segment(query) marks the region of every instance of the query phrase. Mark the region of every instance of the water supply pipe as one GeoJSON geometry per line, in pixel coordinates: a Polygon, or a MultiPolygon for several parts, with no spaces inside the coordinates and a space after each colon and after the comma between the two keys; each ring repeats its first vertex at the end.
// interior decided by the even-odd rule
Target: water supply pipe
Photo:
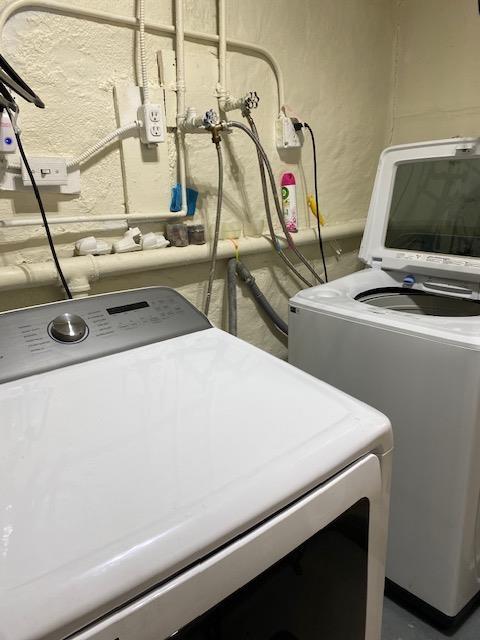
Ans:
{"type": "MultiPolygon", "coordinates": [[[[73,282],[82,282],[82,295],[86,295],[92,283],[101,279],[135,273],[207,262],[211,259],[211,246],[207,245],[193,245],[183,248],[171,248],[120,254],[112,254],[100,256],[85,256],[62,258],[60,264],[74,295],[76,294],[73,282]]],[[[52,260],[37,263],[13,265],[0,267],[0,291],[43,286],[59,285],[58,276],[52,260]]],[[[325,227],[322,233],[325,242],[361,236],[366,221],[361,221],[325,227]]],[[[271,241],[265,237],[258,238],[240,238],[237,243],[238,251],[241,256],[271,252],[271,241]]],[[[319,242],[315,229],[310,228],[298,231],[296,242],[298,246],[313,244],[319,242]]],[[[217,260],[223,260],[236,256],[236,250],[230,240],[220,240],[218,244],[217,260]]],[[[288,247],[286,240],[280,240],[284,248],[288,247]]]]}
{"type": "MultiPolygon", "coordinates": [[[[31,10],[39,10],[108,24],[136,29],[139,25],[136,17],[123,16],[109,12],[73,5],[52,0],[14,0],[0,10],[0,40],[5,25],[9,18],[20,11],[31,10]]],[[[277,84],[277,92],[278,112],[280,113],[285,102],[285,94],[283,74],[277,61],[267,49],[258,45],[239,40],[228,38],[225,43],[231,50],[235,50],[264,59],[268,63],[274,74],[277,84]]],[[[185,30],[184,37],[192,41],[203,43],[210,45],[215,45],[219,43],[219,35],[185,30]]],[[[157,23],[146,20],[144,30],[164,35],[175,35],[175,26],[157,23]]]]}
{"type": "Polygon", "coordinates": [[[219,39],[218,46],[218,84],[217,91],[220,109],[223,110],[224,104],[228,94],[226,86],[227,47],[226,32],[226,0],[218,0],[217,6],[218,10],[218,35],[219,39]]]}
{"type": "MultiPolygon", "coordinates": [[[[162,222],[176,220],[183,217],[182,212],[167,212],[169,213],[133,214],[106,214],[84,215],[48,215],[48,222],[50,226],[58,224],[67,225],[81,223],[94,224],[102,222],[119,222],[134,225],[144,223],[162,222]]],[[[43,226],[43,220],[38,216],[25,216],[21,215],[0,219],[0,228],[10,228],[34,226],[43,226]]]]}
{"type": "Polygon", "coordinates": [[[175,41],[176,63],[176,86],[177,108],[176,122],[177,158],[179,169],[179,178],[181,187],[182,201],[181,212],[186,215],[188,211],[186,177],[185,138],[182,126],[186,116],[185,99],[186,88],[185,85],[185,63],[184,40],[184,21],[183,0],[175,0],[175,41]]]}

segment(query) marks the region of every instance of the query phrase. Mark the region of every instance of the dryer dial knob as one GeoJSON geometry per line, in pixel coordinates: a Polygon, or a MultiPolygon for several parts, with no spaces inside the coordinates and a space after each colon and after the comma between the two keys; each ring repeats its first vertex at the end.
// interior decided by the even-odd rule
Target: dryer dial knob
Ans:
{"type": "Polygon", "coordinates": [[[69,313],[65,313],[56,317],[49,325],[48,330],[52,338],[60,342],[72,343],[81,341],[88,335],[88,327],[85,321],[79,316],[69,313]]]}

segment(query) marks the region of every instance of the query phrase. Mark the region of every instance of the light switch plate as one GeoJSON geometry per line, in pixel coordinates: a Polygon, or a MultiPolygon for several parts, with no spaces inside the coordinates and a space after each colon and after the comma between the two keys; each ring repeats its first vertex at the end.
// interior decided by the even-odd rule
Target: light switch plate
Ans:
{"type": "MultiPolygon", "coordinates": [[[[29,181],[26,186],[23,181],[22,171],[20,167],[20,157],[0,156],[0,191],[15,191],[22,192],[31,191],[32,187],[29,181]]],[[[62,185],[42,183],[38,179],[39,187],[47,192],[67,194],[79,194],[81,189],[80,180],[80,171],[79,167],[68,169],[67,176],[67,183],[62,185]]],[[[66,156],[60,160],[65,163],[72,159],[66,156]]]]}
{"type": "MultiPolygon", "coordinates": [[[[35,181],[38,187],[47,186],[62,186],[68,184],[68,179],[66,162],[66,158],[56,157],[49,157],[43,156],[41,157],[28,157],[28,161],[35,181]]],[[[24,163],[21,163],[22,181],[25,186],[31,186],[31,181],[24,163]]]]}

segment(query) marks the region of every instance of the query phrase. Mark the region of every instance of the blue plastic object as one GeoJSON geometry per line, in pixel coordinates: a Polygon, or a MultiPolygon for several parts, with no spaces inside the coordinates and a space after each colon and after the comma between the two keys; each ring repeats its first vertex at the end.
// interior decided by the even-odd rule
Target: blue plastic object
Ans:
{"type": "MultiPolygon", "coordinates": [[[[181,210],[182,206],[182,192],[180,184],[176,184],[172,189],[172,195],[170,209],[171,212],[177,212],[181,210]]],[[[192,216],[195,214],[198,195],[198,191],[187,187],[187,215],[192,216]]]]}
{"type": "Polygon", "coordinates": [[[408,275],[404,277],[403,281],[403,285],[406,286],[413,286],[414,283],[415,285],[416,280],[414,276],[412,275],[408,275]]]}

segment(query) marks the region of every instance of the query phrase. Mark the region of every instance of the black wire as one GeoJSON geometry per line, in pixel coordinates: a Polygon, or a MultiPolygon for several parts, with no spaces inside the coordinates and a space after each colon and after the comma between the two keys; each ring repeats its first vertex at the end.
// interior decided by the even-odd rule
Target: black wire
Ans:
{"type": "Polygon", "coordinates": [[[321,231],[320,218],[320,213],[318,197],[318,189],[317,166],[316,146],[313,132],[310,126],[306,123],[304,123],[304,126],[309,132],[311,139],[313,151],[314,175],[314,182],[317,224],[319,247],[320,250],[325,278],[325,282],[328,282],[328,277],[325,256],[323,243],[321,231]]]}
{"type": "Polygon", "coordinates": [[[53,259],[56,269],[68,299],[72,299],[72,295],[60,265],[57,255],[43,204],[39,190],[34,178],[33,173],[29,164],[21,140],[20,135],[9,110],[7,112],[11,121],[21,157],[31,181],[33,189],[39,208],[50,248],[53,259]]]}

